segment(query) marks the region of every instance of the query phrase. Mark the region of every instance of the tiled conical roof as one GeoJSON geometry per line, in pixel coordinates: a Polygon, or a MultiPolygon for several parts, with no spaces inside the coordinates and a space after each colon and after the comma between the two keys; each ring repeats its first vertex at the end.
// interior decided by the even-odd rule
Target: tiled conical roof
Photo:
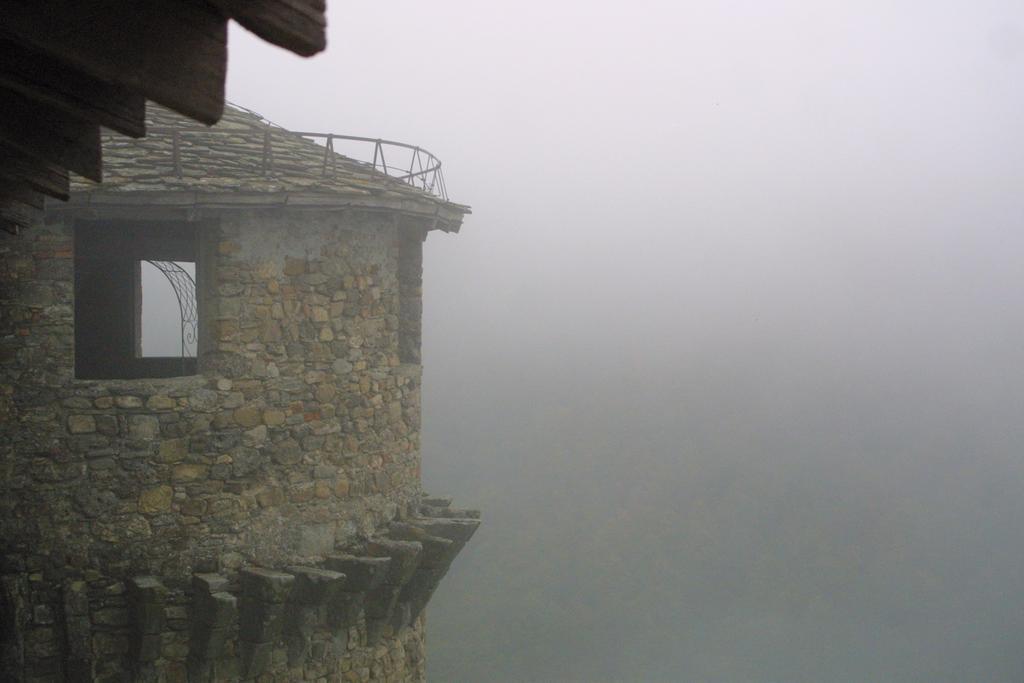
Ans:
{"type": "Polygon", "coordinates": [[[357,161],[329,150],[322,144],[267,122],[256,113],[229,105],[221,121],[211,128],[201,127],[171,110],[149,103],[147,111],[147,136],[136,140],[115,134],[105,134],[103,142],[104,179],[101,185],[82,180],[74,183],[71,204],[138,202],[160,195],[160,204],[178,203],[172,195],[181,195],[180,202],[192,201],[197,205],[358,206],[396,209],[419,214],[432,214],[441,218],[443,229],[456,229],[469,208],[442,198],[443,177],[422,176],[417,187],[375,168],[372,163],[357,161]]]}

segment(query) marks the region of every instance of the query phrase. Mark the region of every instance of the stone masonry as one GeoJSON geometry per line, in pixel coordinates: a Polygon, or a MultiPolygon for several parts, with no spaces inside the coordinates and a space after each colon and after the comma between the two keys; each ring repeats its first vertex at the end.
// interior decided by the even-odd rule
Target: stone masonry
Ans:
{"type": "Polygon", "coordinates": [[[425,679],[424,607],[453,560],[479,524],[477,512],[452,508],[450,499],[425,497],[420,485],[420,331],[422,243],[431,229],[455,228],[465,208],[410,194],[395,201],[391,182],[380,178],[381,192],[352,201],[346,193],[279,184],[273,203],[263,203],[264,187],[208,194],[139,180],[141,172],[127,185],[81,191],[69,204],[51,207],[44,222],[16,236],[0,235],[0,676],[13,681],[420,681],[425,679]],[[196,233],[199,339],[196,375],[154,378],[78,379],[75,372],[75,234],[82,221],[132,222],[189,224],[196,233]]]}

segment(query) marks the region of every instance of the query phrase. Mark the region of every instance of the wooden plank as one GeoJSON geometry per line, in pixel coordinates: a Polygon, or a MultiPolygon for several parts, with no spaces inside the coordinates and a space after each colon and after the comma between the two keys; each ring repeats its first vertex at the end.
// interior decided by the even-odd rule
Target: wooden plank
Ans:
{"type": "Polygon", "coordinates": [[[4,217],[2,213],[0,213],[0,230],[13,235],[18,235],[23,228],[28,227],[20,221],[4,217]]]}
{"type": "Polygon", "coordinates": [[[42,220],[42,210],[31,205],[15,200],[11,200],[0,197],[0,228],[12,234],[17,234],[22,229],[27,228],[37,222],[42,220]]]}
{"type": "Polygon", "coordinates": [[[37,159],[56,164],[85,177],[98,182],[102,180],[102,160],[100,130],[97,124],[72,117],[62,111],[26,98],[19,94],[0,88],[0,97],[5,105],[0,110],[0,141],[6,142],[9,146],[37,159]]]}
{"type": "Polygon", "coordinates": [[[326,2],[322,0],[209,0],[244,27],[265,40],[303,56],[310,56],[324,50],[326,46],[326,2]]]}
{"type": "Polygon", "coordinates": [[[38,160],[0,142],[0,177],[12,180],[22,180],[39,192],[58,199],[67,200],[69,196],[70,184],[67,170],[55,164],[38,160]]]}
{"type": "Polygon", "coordinates": [[[43,209],[44,205],[44,199],[43,195],[36,191],[25,181],[6,178],[0,178],[0,205],[8,203],[17,202],[39,210],[43,209]]]}
{"type": "Polygon", "coordinates": [[[223,114],[227,53],[227,20],[224,14],[202,0],[147,0],[143,2],[125,2],[117,0],[5,0],[2,29],[6,36],[21,44],[42,52],[95,78],[128,88],[204,123],[214,124],[223,114]]]}
{"type": "Polygon", "coordinates": [[[102,81],[42,53],[24,47],[10,40],[0,40],[0,85],[31,99],[58,108],[75,117],[94,122],[129,136],[138,138],[145,134],[145,97],[125,87],[102,81]]]}

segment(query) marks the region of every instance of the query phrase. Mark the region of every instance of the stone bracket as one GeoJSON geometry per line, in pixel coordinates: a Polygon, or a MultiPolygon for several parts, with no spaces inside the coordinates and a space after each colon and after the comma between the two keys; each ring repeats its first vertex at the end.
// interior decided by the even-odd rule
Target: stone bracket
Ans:
{"type": "Polygon", "coordinates": [[[381,585],[388,572],[392,560],[388,557],[363,557],[342,553],[337,553],[326,556],[324,564],[327,568],[344,573],[347,578],[341,594],[336,599],[329,614],[329,622],[336,632],[357,622],[361,612],[363,612],[367,595],[381,585]]]}
{"type": "Polygon", "coordinates": [[[221,677],[227,665],[224,661],[228,656],[227,646],[237,628],[238,618],[238,609],[236,597],[228,592],[228,579],[216,574],[195,574],[193,580],[192,631],[190,637],[188,668],[190,681],[212,681],[221,677]]]}
{"type": "Polygon", "coordinates": [[[371,556],[392,558],[389,569],[382,583],[367,595],[365,607],[369,642],[374,645],[386,632],[384,626],[390,626],[394,632],[408,624],[400,617],[408,611],[398,608],[399,596],[419,565],[424,545],[414,541],[402,541],[384,537],[379,537],[366,542],[366,551],[371,556]],[[397,624],[391,621],[396,614],[396,609],[399,618],[397,624]]]}
{"type": "Polygon", "coordinates": [[[295,575],[286,572],[249,566],[241,571],[241,583],[242,597],[240,607],[239,646],[241,658],[241,674],[243,678],[254,678],[265,672],[269,667],[274,643],[281,637],[285,623],[285,605],[294,587],[295,575]]]}
{"type": "Polygon", "coordinates": [[[162,643],[161,635],[165,626],[165,605],[168,591],[161,581],[151,576],[137,576],[128,581],[128,597],[132,630],[132,657],[137,673],[160,656],[162,643]]]}
{"type": "Polygon", "coordinates": [[[84,580],[66,579],[62,587],[64,627],[66,644],[65,653],[65,672],[68,681],[88,681],[92,679],[93,665],[92,636],[88,586],[84,580]]]}
{"type": "MultiPolygon", "coordinates": [[[[3,662],[9,662],[19,669],[9,673],[13,676],[23,674],[25,662],[25,648],[24,637],[28,620],[28,583],[25,575],[13,574],[0,577],[0,637],[0,654],[3,662]]],[[[88,613],[86,612],[86,624],[88,627],[88,613]]]]}
{"type": "Polygon", "coordinates": [[[293,566],[286,569],[295,576],[295,582],[286,616],[284,633],[287,646],[289,666],[294,668],[303,664],[307,659],[311,650],[313,632],[317,624],[326,620],[327,612],[338,600],[342,596],[347,576],[340,572],[313,567],[293,566]]]}

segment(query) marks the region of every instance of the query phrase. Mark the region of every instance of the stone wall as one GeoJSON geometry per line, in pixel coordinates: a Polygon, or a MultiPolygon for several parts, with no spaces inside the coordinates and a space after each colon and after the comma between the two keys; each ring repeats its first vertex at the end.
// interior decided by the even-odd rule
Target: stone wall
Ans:
{"type": "Polygon", "coordinates": [[[0,616],[0,661],[15,680],[422,680],[422,607],[477,523],[443,503],[423,504],[420,480],[419,276],[423,227],[386,213],[266,210],[207,213],[199,223],[200,344],[197,376],[156,379],[84,380],[74,379],[73,214],[60,214],[18,236],[0,236],[0,531],[3,612],[0,616]],[[374,558],[387,561],[375,585],[354,579],[374,558]]]}

